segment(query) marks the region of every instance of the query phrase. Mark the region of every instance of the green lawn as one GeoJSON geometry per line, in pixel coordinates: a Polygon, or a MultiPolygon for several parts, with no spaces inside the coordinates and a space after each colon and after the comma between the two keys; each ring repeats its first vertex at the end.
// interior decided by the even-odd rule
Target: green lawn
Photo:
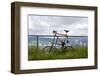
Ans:
{"type": "MultiPolygon", "coordinates": [[[[41,50],[40,48],[36,49],[38,48],[34,46],[30,47],[28,49],[28,60],[51,60],[55,59],[53,60],[58,59],[73,59],[86,58],[88,57],[88,52],[87,47],[84,47],[78,46],[74,48],[76,50],[72,51],[67,51],[62,54],[61,52],[57,54],[53,53],[46,54],[42,51],[41,50]]],[[[60,50],[59,48],[58,50],[60,50]]]]}

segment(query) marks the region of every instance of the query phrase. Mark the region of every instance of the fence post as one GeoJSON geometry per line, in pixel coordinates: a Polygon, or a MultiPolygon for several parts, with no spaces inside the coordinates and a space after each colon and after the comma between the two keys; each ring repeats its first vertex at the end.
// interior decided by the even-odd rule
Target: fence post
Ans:
{"type": "Polygon", "coordinates": [[[38,47],[38,34],[37,36],[37,49],[38,47]]]}

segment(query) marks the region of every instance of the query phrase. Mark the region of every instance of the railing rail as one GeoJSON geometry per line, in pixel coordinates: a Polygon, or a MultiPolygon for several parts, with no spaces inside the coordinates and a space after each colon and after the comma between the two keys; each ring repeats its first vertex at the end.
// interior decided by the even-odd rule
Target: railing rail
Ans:
{"type": "MultiPolygon", "coordinates": [[[[32,41],[30,41],[30,37],[31,37],[31,40],[33,39],[33,42],[35,42],[35,44],[37,48],[40,46],[41,43],[41,46],[44,46],[43,43],[44,42],[45,45],[48,45],[47,43],[50,43],[52,40],[54,36],[53,35],[30,35],[28,36],[29,42],[32,42],[32,41]],[[51,39],[49,39],[49,41],[48,40],[46,40],[46,38],[51,38],[51,39]],[[43,40],[44,37],[44,40],[43,40]],[[45,42],[47,42],[45,43],[45,42]],[[42,38],[42,39],[41,38],[42,38]],[[43,40],[43,41],[42,40],[43,40]]],[[[80,45],[85,44],[86,47],[87,47],[87,43],[88,43],[88,36],[68,36],[69,37],[69,39],[72,38],[74,42],[75,40],[74,40],[75,38],[85,38],[86,37],[86,42],[84,42],[82,43],[82,41],[85,41],[83,40],[81,41],[78,39],[76,41],[77,44],[79,42],[80,45]]],[[[64,37],[64,36],[59,36],[59,37],[64,37]]],[[[71,41],[72,42],[72,41],[71,41]]],[[[33,44],[34,44],[34,43],[33,44]]]]}
{"type": "MultiPolygon", "coordinates": [[[[28,35],[31,36],[35,36],[46,37],[46,36],[50,37],[54,37],[54,35],[28,35]]],[[[89,37],[87,36],[74,36],[68,35],[68,37],[89,37]]],[[[58,36],[61,37],[65,37],[63,36],[58,36]]]]}

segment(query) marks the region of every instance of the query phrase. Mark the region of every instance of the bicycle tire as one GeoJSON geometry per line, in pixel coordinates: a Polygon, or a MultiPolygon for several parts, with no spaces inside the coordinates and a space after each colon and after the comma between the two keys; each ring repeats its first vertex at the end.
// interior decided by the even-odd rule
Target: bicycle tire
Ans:
{"type": "Polygon", "coordinates": [[[43,48],[42,51],[46,54],[53,53],[57,53],[57,51],[56,47],[52,46],[47,46],[43,48]]]}
{"type": "Polygon", "coordinates": [[[62,52],[63,52],[66,53],[64,52],[74,51],[75,49],[71,46],[67,46],[63,48],[62,52]]]}

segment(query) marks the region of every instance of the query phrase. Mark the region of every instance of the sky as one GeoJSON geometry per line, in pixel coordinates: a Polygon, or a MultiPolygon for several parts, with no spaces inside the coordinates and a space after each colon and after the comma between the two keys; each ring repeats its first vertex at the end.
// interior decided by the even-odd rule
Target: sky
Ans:
{"type": "Polygon", "coordinates": [[[41,15],[29,15],[28,18],[28,31],[29,29],[28,34],[31,35],[53,35],[52,32],[54,30],[55,30],[60,33],[64,33],[63,34],[65,33],[64,30],[69,30],[68,35],[75,36],[87,36],[88,34],[88,17],[84,17],[74,16],[53,16],[47,15],[49,16],[41,15]]]}

